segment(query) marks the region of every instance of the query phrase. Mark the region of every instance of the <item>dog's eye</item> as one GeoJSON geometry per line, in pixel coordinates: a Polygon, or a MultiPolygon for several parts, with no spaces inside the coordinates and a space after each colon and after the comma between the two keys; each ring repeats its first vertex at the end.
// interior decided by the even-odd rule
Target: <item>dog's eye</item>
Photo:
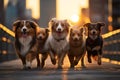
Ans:
{"type": "Polygon", "coordinates": [[[76,34],[72,33],[72,37],[73,36],[76,34]]]}
{"type": "Polygon", "coordinates": [[[45,36],[45,33],[43,33],[43,36],[45,36]]]}
{"type": "Polygon", "coordinates": [[[65,26],[65,24],[61,24],[61,26],[65,26]]]}
{"type": "Polygon", "coordinates": [[[80,33],[78,33],[78,36],[80,36],[80,33]]]}
{"type": "Polygon", "coordinates": [[[56,26],[58,26],[58,23],[56,23],[56,26]]]}

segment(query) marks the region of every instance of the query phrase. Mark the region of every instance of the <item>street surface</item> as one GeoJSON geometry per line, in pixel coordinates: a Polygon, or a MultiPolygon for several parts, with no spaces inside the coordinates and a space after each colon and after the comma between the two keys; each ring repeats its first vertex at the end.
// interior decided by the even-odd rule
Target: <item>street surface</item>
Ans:
{"type": "Polygon", "coordinates": [[[106,62],[102,62],[104,63],[100,66],[97,65],[95,61],[92,63],[91,64],[87,63],[87,60],[85,60],[86,68],[82,68],[80,67],[80,63],[73,69],[74,68],[70,69],[69,66],[69,62],[67,56],[64,61],[64,64],[63,69],[57,69],[57,66],[56,65],[52,65],[51,60],[50,62],[50,58],[49,57],[46,61],[46,64],[44,68],[45,69],[40,70],[36,68],[36,60],[33,61],[32,65],[32,69],[30,70],[22,70],[22,65],[20,60],[19,59],[5,62],[1,63],[0,64],[0,80],[120,80],[120,65],[110,64],[112,63],[106,62]]]}

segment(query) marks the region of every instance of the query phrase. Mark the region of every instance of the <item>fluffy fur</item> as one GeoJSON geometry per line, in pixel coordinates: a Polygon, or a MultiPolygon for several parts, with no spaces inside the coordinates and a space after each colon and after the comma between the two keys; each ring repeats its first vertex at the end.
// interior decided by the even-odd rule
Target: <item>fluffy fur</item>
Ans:
{"type": "Polygon", "coordinates": [[[85,43],[86,41],[86,35],[85,34],[86,30],[85,32],[86,29],[82,27],[73,26],[70,30],[70,34],[69,41],[70,48],[69,51],[68,56],[70,63],[71,67],[73,67],[78,64],[78,63],[81,58],[81,66],[84,67],[85,67],[84,62],[84,58],[86,51],[85,43]]]}
{"type": "Polygon", "coordinates": [[[24,70],[25,69],[29,69],[31,68],[31,64],[32,60],[36,57],[37,50],[36,45],[37,47],[36,40],[36,31],[37,31],[36,29],[38,26],[35,22],[26,20],[19,20],[13,23],[13,29],[15,32],[15,47],[17,55],[18,55],[22,62],[24,70]]]}
{"type": "Polygon", "coordinates": [[[91,58],[92,55],[93,59],[97,60],[99,66],[100,65],[101,65],[102,50],[103,46],[103,39],[101,35],[101,27],[106,25],[103,23],[87,23],[83,26],[86,26],[88,29],[88,37],[86,41],[86,46],[87,52],[88,56],[87,54],[88,58],[88,62],[91,63],[92,63],[91,58]]]}
{"type": "Polygon", "coordinates": [[[49,51],[52,63],[53,64],[55,65],[56,64],[56,60],[59,60],[58,61],[58,68],[62,68],[63,60],[68,50],[68,46],[69,48],[67,38],[69,30],[69,25],[67,21],[68,20],[58,20],[55,18],[54,17],[51,21],[50,19],[49,26],[51,30],[51,33],[48,38],[47,41],[46,45],[46,49],[50,50],[49,51]],[[57,59],[56,58],[57,56],[57,59]]]}
{"type": "Polygon", "coordinates": [[[48,55],[47,51],[44,50],[44,46],[49,35],[49,29],[45,28],[40,28],[40,29],[37,34],[37,38],[38,48],[37,61],[38,62],[37,66],[41,68],[43,68],[45,64],[45,60],[46,60],[48,55]],[[40,63],[39,54],[40,53],[42,58],[41,59],[42,61],[40,63]]]}

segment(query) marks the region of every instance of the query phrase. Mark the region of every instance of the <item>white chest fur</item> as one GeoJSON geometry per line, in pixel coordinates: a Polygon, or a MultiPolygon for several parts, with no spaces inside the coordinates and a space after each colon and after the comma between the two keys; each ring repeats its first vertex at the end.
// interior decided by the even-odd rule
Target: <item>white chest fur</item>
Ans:
{"type": "Polygon", "coordinates": [[[49,44],[52,50],[53,50],[58,54],[62,53],[63,51],[67,50],[68,46],[68,41],[66,39],[58,41],[53,38],[50,38],[49,44]]]}
{"type": "Polygon", "coordinates": [[[20,52],[22,53],[20,54],[24,56],[28,51],[30,47],[30,42],[32,41],[32,37],[30,36],[26,37],[25,38],[23,37],[19,38],[20,43],[22,44],[20,52]]]}

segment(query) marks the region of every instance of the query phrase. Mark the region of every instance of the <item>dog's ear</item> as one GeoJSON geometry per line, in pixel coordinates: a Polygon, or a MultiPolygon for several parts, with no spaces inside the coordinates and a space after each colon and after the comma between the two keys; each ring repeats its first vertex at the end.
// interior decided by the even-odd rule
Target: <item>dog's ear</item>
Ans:
{"type": "Polygon", "coordinates": [[[65,22],[65,26],[70,27],[70,25],[67,19],[65,19],[64,22],[65,22]]]}
{"type": "Polygon", "coordinates": [[[36,28],[40,26],[35,22],[33,21],[29,21],[32,28],[36,29],[38,29],[36,28]]]}
{"type": "Polygon", "coordinates": [[[100,31],[101,31],[101,27],[105,26],[105,23],[101,22],[98,22],[97,25],[100,31]]]}
{"type": "Polygon", "coordinates": [[[80,31],[83,35],[87,35],[88,34],[87,29],[86,27],[82,27],[81,26],[80,31]]]}
{"type": "Polygon", "coordinates": [[[83,25],[85,27],[89,27],[91,23],[87,23],[83,25]]]}
{"type": "Polygon", "coordinates": [[[50,29],[54,23],[55,23],[57,19],[55,18],[53,18],[49,21],[48,26],[50,29]]]}
{"type": "Polygon", "coordinates": [[[54,18],[53,18],[49,21],[54,22],[58,19],[54,18]]]}
{"type": "Polygon", "coordinates": [[[74,29],[70,28],[70,36],[71,34],[73,30],[74,29]]]}
{"type": "Polygon", "coordinates": [[[105,23],[101,22],[98,22],[97,25],[101,26],[99,27],[105,26],[105,23]]]}
{"type": "Polygon", "coordinates": [[[13,26],[13,31],[15,32],[17,28],[20,24],[20,22],[22,21],[18,20],[14,22],[12,26],[13,26]]]}
{"type": "Polygon", "coordinates": [[[46,32],[47,33],[51,31],[47,28],[45,28],[46,32]]]}
{"type": "Polygon", "coordinates": [[[83,34],[84,29],[82,26],[80,29],[81,34],[82,32],[83,34]]]}

